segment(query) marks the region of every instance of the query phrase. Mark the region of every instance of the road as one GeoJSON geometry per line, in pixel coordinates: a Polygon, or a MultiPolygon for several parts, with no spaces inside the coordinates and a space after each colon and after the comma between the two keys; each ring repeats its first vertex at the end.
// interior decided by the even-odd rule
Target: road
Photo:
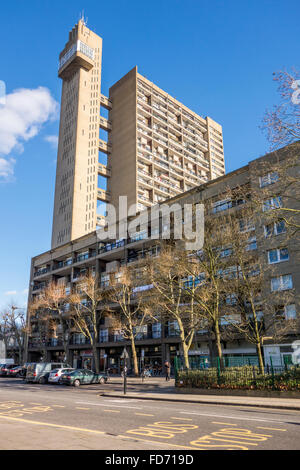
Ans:
{"type": "Polygon", "coordinates": [[[0,377],[0,449],[12,450],[17,449],[64,449],[146,450],[300,450],[299,430],[300,422],[300,411],[295,411],[249,407],[154,401],[148,400],[112,398],[98,396],[101,391],[121,388],[113,384],[82,386],[78,388],[56,385],[25,384],[21,379],[0,377]]]}

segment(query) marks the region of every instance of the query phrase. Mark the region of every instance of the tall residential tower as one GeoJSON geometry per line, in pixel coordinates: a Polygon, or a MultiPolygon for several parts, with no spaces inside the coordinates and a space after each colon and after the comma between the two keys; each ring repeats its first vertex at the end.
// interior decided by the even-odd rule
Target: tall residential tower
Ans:
{"type": "Polygon", "coordinates": [[[96,223],[98,159],[101,83],[102,39],[86,27],[84,21],[80,20],[69,34],[69,40],[60,55],[58,76],[63,80],[62,89],[60,123],[56,178],[52,241],[52,248],[56,247],[86,234],[95,229],[96,223]]]}
{"type": "Polygon", "coordinates": [[[109,89],[109,99],[101,94],[101,73],[102,39],[86,27],[82,19],[69,34],[69,40],[60,56],[58,76],[63,79],[53,225],[52,249],[62,245],[94,231],[100,225],[105,224],[103,204],[110,202],[117,208],[120,196],[128,196],[128,205],[136,204],[138,211],[225,174],[222,127],[210,118],[198,115],[138,73],[136,66],[109,89]],[[106,108],[106,117],[103,116],[102,108],[106,108]]]}

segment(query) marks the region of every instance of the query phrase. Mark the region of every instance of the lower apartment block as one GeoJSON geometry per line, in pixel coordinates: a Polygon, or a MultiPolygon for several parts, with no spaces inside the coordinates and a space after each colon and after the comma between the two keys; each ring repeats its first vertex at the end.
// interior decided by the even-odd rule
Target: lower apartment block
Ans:
{"type": "MultiPolygon", "coordinates": [[[[284,173],[279,172],[294,148],[289,146],[250,162],[246,166],[194,188],[164,202],[168,204],[178,203],[183,204],[188,202],[203,203],[211,215],[216,218],[216,230],[220,230],[217,218],[231,211],[238,213],[244,209],[251,199],[258,198],[262,191],[269,190],[271,196],[261,203],[261,216],[256,225],[245,227],[241,216],[241,229],[249,231],[249,249],[255,259],[259,259],[264,273],[264,284],[261,296],[261,312],[268,308],[283,321],[291,319],[297,320],[299,313],[300,278],[299,267],[299,237],[289,235],[287,228],[282,220],[264,220],[264,213],[270,206],[272,198],[282,190],[284,173]],[[228,188],[232,191],[243,188],[248,195],[246,198],[228,199],[228,188]],[[288,303],[280,305],[277,299],[282,294],[282,298],[288,293],[288,303]]],[[[30,283],[29,302],[38,296],[50,281],[64,284],[67,294],[73,291],[80,280],[88,273],[97,273],[103,288],[108,286],[111,271],[116,272],[126,265],[132,265],[142,258],[159,256],[160,242],[150,238],[150,226],[148,231],[137,232],[134,236],[121,239],[100,240],[97,231],[32,258],[30,283]]],[[[159,374],[165,360],[169,360],[173,365],[175,356],[181,355],[180,342],[175,321],[170,321],[165,324],[155,323],[141,328],[136,337],[137,353],[139,364],[151,365],[159,374]]],[[[109,369],[115,373],[119,373],[123,366],[122,353],[126,344],[130,357],[130,343],[122,338],[122,332],[113,326],[110,319],[106,319],[100,327],[97,347],[99,356],[101,370],[109,369]]],[[[263,344],[265,364],[281,365],[291,360],[293,352],[293,343],[300,337],[299,330],[287,331],[277,343],[267,332],[263,344]]],[[[221,341],[223,353],[228,363],[235,364],[235,359],[247,363],[254,363],[256,359],[256,348],[241,335],[221,341]]],[[[69,339],[70,361],[73,367],[92,367],[93,355],[91,346],[82,334],[74,333],[69,339]]],[[[207,331],[198,331],[189,353],[190,364],[210,361],[210,342],[207,331]]],[[[28,361],[40,361],[43,349],[35,321],[28,316],[28,322],[31,326],[31,331],[28,341],[28,361]]],[[[48,361],[63,359],[64,352],[58,330],[57,337],[48,339],[46,345],[48,361]]],[[[283,194],[277,197],[281,202],[299,210],[296,202],[292,202],[283,194]]],[[[221,329],[226,330],[226,320],[221,321],[221,329]]],[[[224,257],[230,250],[224,247],[224,257]]],[[[131,366],[129,357],[129,370],[131,366]]]]}

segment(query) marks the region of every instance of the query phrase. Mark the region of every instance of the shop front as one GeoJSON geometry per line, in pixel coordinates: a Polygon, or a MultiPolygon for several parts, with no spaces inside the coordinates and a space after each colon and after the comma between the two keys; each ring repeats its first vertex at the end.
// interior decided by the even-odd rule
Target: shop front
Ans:
{"type": "Polygon", "coordinates": [[[145,346],[137,347],[137,353],[139,369],[140,373],[144,367],[147,371],[148,369],[152,376],[160,376],[162,373],[162,349],[161,345],[145,346]]]}
{"type": "Polygon", "coordinates": [[[93,368],[93,351],[91,350],[73,350],[73,365],[72,363],[73,368],[78,369],[88,369],[92,370],[93,368]]]}

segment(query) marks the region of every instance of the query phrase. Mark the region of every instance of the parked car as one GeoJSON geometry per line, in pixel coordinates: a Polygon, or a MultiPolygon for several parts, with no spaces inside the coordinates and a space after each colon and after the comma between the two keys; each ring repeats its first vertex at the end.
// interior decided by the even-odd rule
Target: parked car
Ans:
{"type": "Polygon", "coordinates": [[[15,366],[12,364],[2,364],[2,366],[0,370],[0,376],[6,376],[9,370],[15,366]]]}
{"type": "Polygon", "coordinates": [[[26,383],[38,383],[43,384],[47,383],[50,372],[55,369],[64,368],[71,368],[70,364],[62,363],[50,363],[42,362],[40,363],[32,363],[28,365],[26,373],[26,377],[25,379],[26,383]]]}
{"type": "Polygon", "coordinates": [[[62,374],[67,374],[74,371],[76,369],[72,368],[59,368],[52,370],[49,375],[48,380],[49,383],[61,383],[61,378],[62,374]]]}
{"type": "Polygon", "coordinates": [[[12,377],[21,377],[22,371],[22,367],[23,366],[15,365],[7,371],[7,376],[12,377]]]}
{"type": "Polygon", "coordinates": [[[102,384],[107,383],[108,379],[108,375],[101,373],[97,374],[90,370],[86,369],[75,369],[74,371],[66,374],[62,374],[61,380],[63,384],[70,385],[77,387],[83,384],[91,384],[95,383],[102,384]]]}

